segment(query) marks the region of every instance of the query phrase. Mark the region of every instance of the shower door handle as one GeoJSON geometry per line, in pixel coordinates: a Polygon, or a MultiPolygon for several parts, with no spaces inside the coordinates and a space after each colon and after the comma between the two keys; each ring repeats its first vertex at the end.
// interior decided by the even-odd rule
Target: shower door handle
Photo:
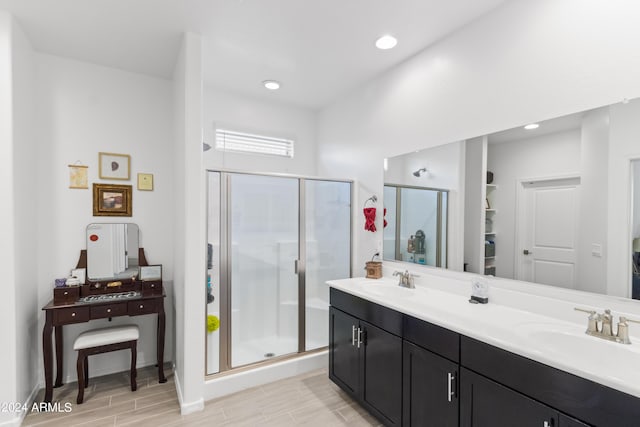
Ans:
{"type": "Polygon", "coordinates": [[[297,259],[295,260],[294,261],[294,274],[299,274],[299,260],[297,259]]]}

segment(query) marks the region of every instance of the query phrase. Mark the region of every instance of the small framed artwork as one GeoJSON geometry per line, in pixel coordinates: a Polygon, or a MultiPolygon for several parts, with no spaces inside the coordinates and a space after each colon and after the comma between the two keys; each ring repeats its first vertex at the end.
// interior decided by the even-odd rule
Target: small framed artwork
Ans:
{"type": "Polygon", "coordinates": [[[132,185],[97,184],[93,183],[93,216],[123,216],[132,217],[132,185]]]}
{"type": "Polygon", "coordinates": [[[69,188],[74,189],[88,189],[88,166],[77,164],[72,165],[68,165],[69,169],[69,188]]]}
{"type": "Polygon", "coordinates": [[[122,180],[130,180],[130,155],[122,154],[99,152],[99,178],[103,179],[122,180]]]}
{"type": "Polygon", "coordinates": [[[139,266],[139,279],[142,281],[158,280],[162,280],[162,265],[151,265],[147,266],[139,266]]]}
{"type": "Polygon", "coordinates": [[[153,174],[147,173],[138,173],[138,190],[145,191],[153,191],[153,174]]]}

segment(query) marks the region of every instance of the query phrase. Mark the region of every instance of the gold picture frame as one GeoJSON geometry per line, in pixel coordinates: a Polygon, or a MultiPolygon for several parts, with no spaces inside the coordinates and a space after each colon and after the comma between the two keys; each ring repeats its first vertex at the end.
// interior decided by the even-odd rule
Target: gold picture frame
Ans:
{"type": "Polygon", "coordinates": [[[93,216],[121,216],[132,217],[132,185],[97,184],[93,183],[93,216]]]}
{"type": "Polygon", "coordinates": [[[99,152],[99,179],[122,180],[130,180],[130,168],[131,159],[130,155],[126,154],[99,152]]]}
{"type": "Polygon", "coordinates": [[[143,191],[153,191],[153,174],[147,173],[138,173],[137,178],[138,186],[138,190],[143,191]]]}

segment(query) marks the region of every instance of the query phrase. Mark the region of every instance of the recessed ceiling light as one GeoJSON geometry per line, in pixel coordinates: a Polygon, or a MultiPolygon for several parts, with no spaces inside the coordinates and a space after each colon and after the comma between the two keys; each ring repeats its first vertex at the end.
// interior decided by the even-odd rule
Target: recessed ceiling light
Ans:
{"type": "Polygon", "coordinates": [[[280,88],[280,84],[278,81],[272,80],[266,80],[262,82],[265,87],[266,88],[270,90],[277,90],[280,88]]]}
{"type": "Polygon", "coordinates": [[[529,130],[537,129],[539,126],[539,124],[537,123],[532,123],[525,126],[524,125],[524,129],[529,130]]]}
{"type": "Polygon", "coordinates": [[[397,39],[394,37],[390,35],[385,35],[377,39],[375,44],[378,49],[385,50],[390,49],[396,46],[397,44],[397,39]]]}

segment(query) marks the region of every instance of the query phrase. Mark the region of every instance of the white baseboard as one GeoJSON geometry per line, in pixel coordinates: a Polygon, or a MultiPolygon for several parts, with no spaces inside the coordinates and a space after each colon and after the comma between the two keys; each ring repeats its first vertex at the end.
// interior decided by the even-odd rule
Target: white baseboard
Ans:
{"type": "Polygon", "coordinates": [[[204,394],[204,400],[209,400],[217,398],[250,388],[294,376],[322,368],[327,368],[328,364],[328,350],[306,355],[291,359],[278,363],[262,366],[235,374],[231,374],[205,381],[204,394]]]}
{"type": "Polygon", "coordinates": [[[204,410],[204,399],[202,398],[194,402],[186,403],[183,400],[183,396],[182,389],[180,383],[178,372],[174,363],[173,367],[174,375],[174,381],[181,411],[181,415],[187,415],[191,413],[198,412],[204,410]]]}
{"type": "MultiPolygon", "coordinates": [[[[22,411],[15,414],[14,418],[4,422],[0,423],[0,427],[19,427],[22,423],[29,411],[22,411]]],[[[31,408],[35,400],[37,394],[41,388],[39,383],[37,383],[32,391],[24,403],[26,408],[31,408]]]]}

